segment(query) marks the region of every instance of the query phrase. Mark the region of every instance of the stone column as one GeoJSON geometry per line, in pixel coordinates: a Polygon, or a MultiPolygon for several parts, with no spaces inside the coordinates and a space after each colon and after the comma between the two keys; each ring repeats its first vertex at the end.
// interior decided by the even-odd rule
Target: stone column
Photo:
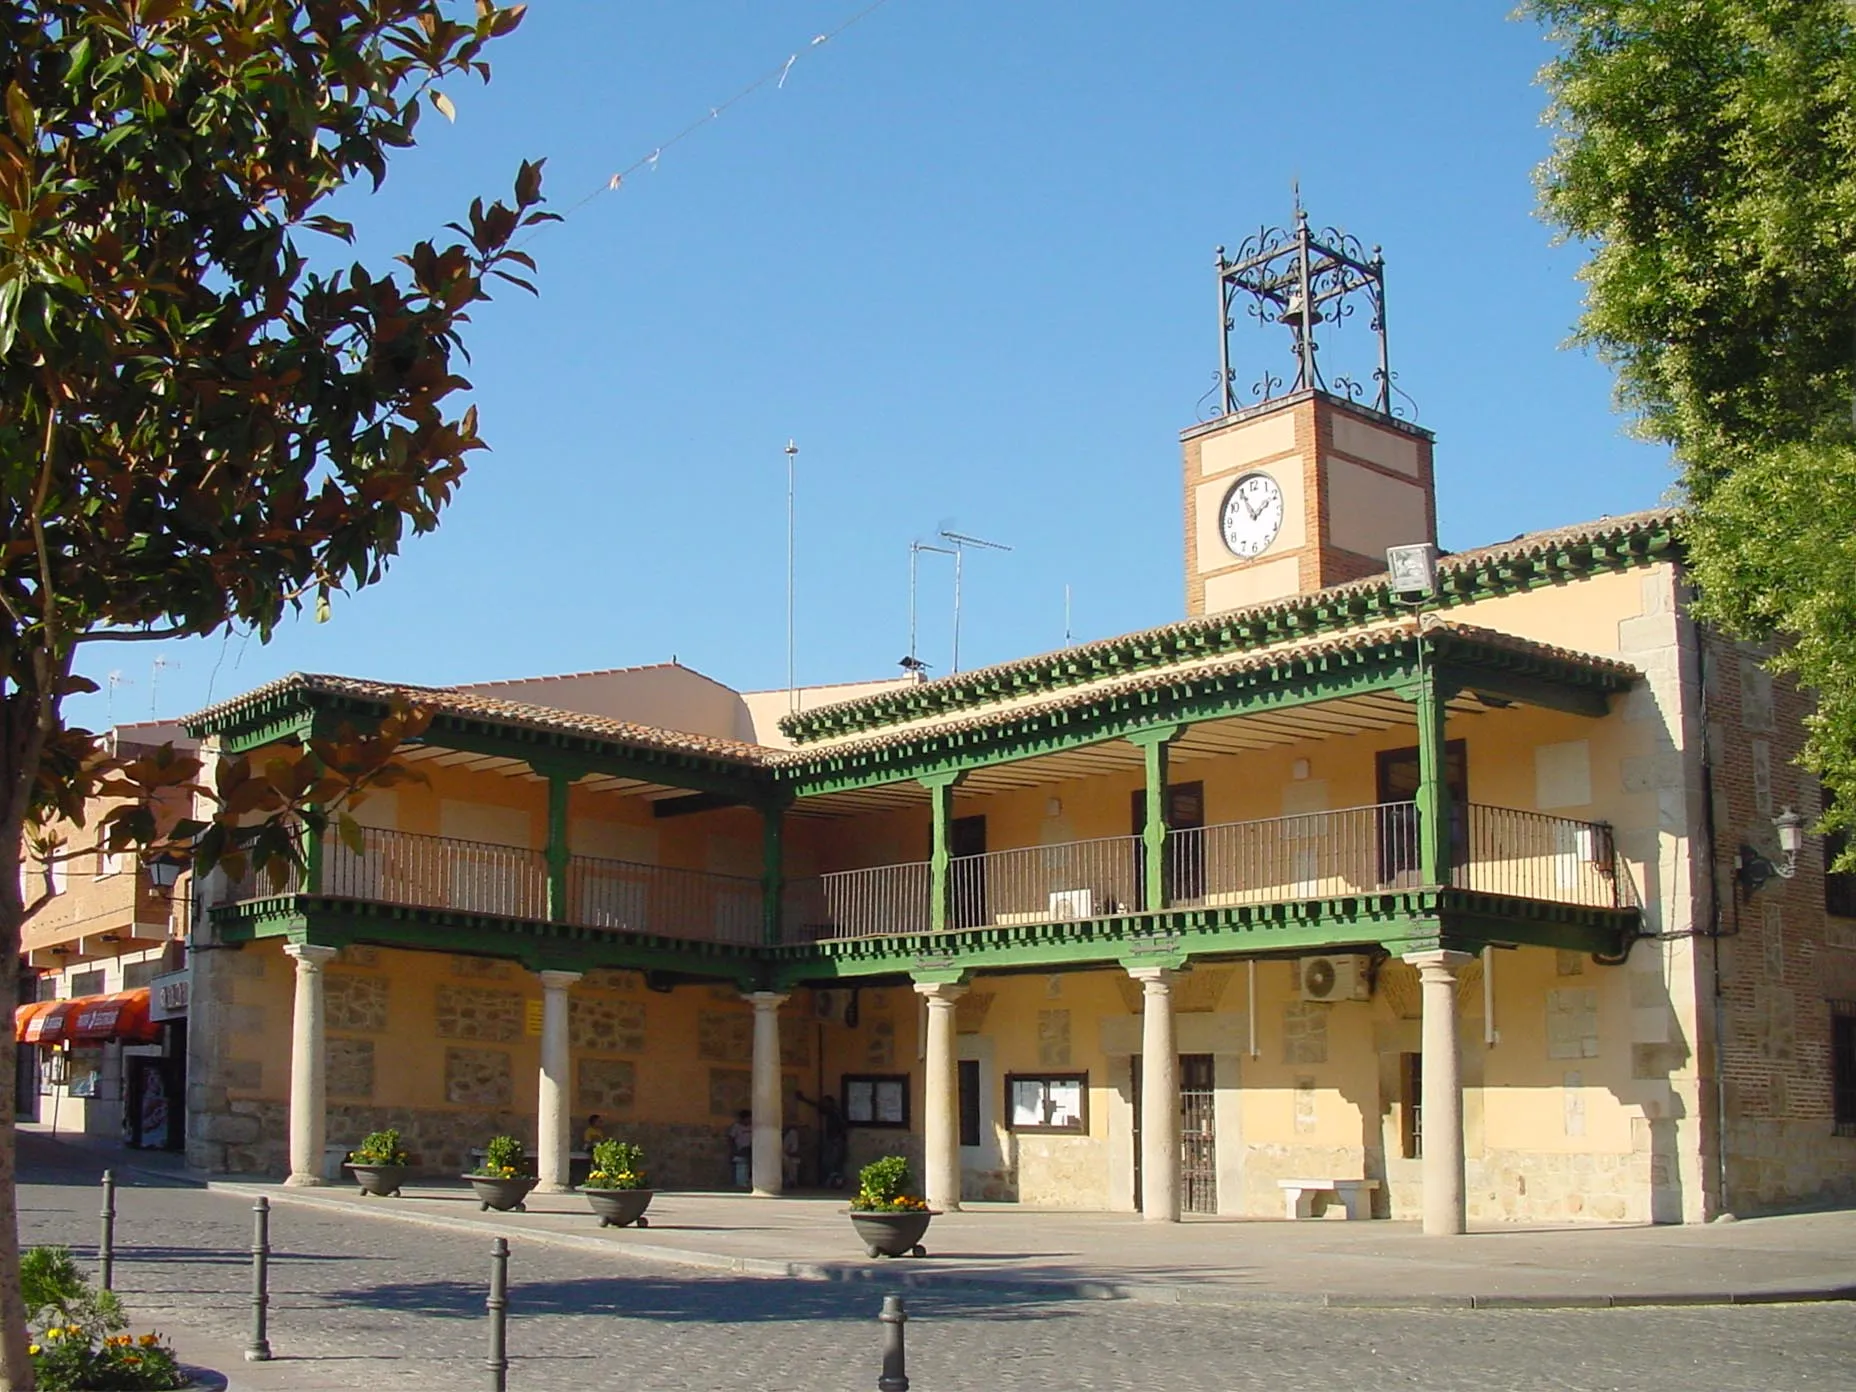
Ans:
{"type": "Polygon", "coordinates": [[[284,951],[296,961],[289,1102],[289,1148],[290,1172],[284,1183],[293,1186],[320,1186],[327,1182],[323,1176],[323,1154],[326,1137],[326,1089],[324,965],[338,953],[335,947],[307,944],[287,944],[284,951]]]}
{"type": "Polygon", "coordinates": [[[778,1007],[789,998],[787,994],[761,990],[747,995],[755,1010],[752,1047],[752,1120],[751,1181],[754,1194],[759,1197],[777,1197],[783,1190],[782,1143],[783,1100],[778,1007]]]}
{"type": "Polygon", "coordinates": [[[1141,1194],[1143,1219],[1149,1222],[1178,1222],[1180,1214],[1180,1159],[1178,1058],[1171,988],[1176,972],[1165,967],[1128,968],[1129,975],[1142,983],[1144,991],[1142,1032],[1141,1085],[1141,1194]]]}
{"type": "Polygon", "coordinates": [[[1422,986],[1422,1024],[1421,1065],[1423,1228],[1425,1235],[1457,1235],[1466,1231],[1464,1136],[1458,1027],[1457,973],[1473,956],[1467,953],[1442,950],[1407,954],[1404,959],[1419,968],[1422,986]]]}
{"type": "Polygon", "coordinates": [[[571,1118],[571,1049],[569,988],[582,977],[580,972],[543,971],[538,974],[543,991],[543,1003],[537,1136],[539,1191],[557,1193],[570,1191],[572,1141],[571,1118]]]}
{"type": "Polygon", "coordinates": [[[956,1040],[955,1004],[967,987],[952,983],[917,982],[914,989],[924,997],[928,1011],[925,1047],[924,1152],[923,1195],[931,1209],[950,1211],[960,1209],[960,1168],[958,1114],[958,1070],[956,1040]]]}

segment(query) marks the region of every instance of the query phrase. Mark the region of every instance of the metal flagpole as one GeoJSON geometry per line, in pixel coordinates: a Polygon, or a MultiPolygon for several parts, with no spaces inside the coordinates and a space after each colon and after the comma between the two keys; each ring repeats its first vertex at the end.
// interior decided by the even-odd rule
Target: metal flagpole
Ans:
{"type": "Polygon", "coordinates": [[[795,465],[798,448],[790,437],[785,449],[788,477],[787,517],[787,671],[789,694],[789,711],[797,711],[798,705],[795,670],[795,624],[794,620],[795,572],[794,562],[795,554],[795,465]]]}

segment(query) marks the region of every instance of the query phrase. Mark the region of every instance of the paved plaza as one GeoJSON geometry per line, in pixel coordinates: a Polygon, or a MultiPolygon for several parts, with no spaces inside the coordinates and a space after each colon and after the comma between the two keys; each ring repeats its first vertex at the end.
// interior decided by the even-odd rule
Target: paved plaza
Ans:
{"type": "MultiPolygon", "coordinates": [[[[132,1172],[119,1190],[117,1284],[137,1320],[168,1331],[188,1359],[230,1373],[233,1389],[465,1389],[485,1387],[483,1299],[491,1228],[511,1236],[511,1392],[727,1388],[836,1392],[875,1386],[880,1336],[874,1316],[896,1277],[933,1269],[937,1263],[845,1263],[873,1280],[784,1279],[637,1257],[624,1243],[720,1247],[715,1237],[678,1229],[677,1210],[739,1214],[738,1243],[792,1244],[790,1221],[828,1233],[818,1205],[664,1195],[659,1227],[602,1235],[578,1212],[570,1245],[551,1232],[580,1201],[569,1195],[560,1216],[477,1217],[456,1194],[381,1203],[300,1203],[274,1193],[273,1364],[245,1365],[239,1356],[249,1325],[250,1197],[132,1172]],[[439,1224],[407,1217],[442,1205],[439,1224]]],[[[1846,1388],[1856,1357],[1856,1307],[1846,1302],[1611,1309],[1326,1308],[1310,1302],[1266,1303],[1261,1295],[1193,1301],[1094,1298],[1017,1279],[926,1284],[909,1288],[909,1370],[917,1392],[991,1392],[995,1389],[1353,1389],[1362,1387],[1616,1389],[1656,1392],[1846,1388]]],[[[94,1156],[27,1135],[22,1146],[22,1229],[26,1242],[68,1242],[88,1261],[98,1226],[94,1156]]],[[[1629,1245],[1675,1236],[1693,1268],[1729,1248],[1705,1243],[1711,1230],[1576,1233],[1585,1244],[1620,1243],[1610,1285],[1638,1265],[1629,1245]]],[[[1170,1235],[1184,1243],[1305,1235],[1338,1244],[1348,1225],[1188,1224],[1170,1235]]],[[[1441,1281],[1448,1262],[1402,1280],[1378,1258],[1385,1297],[1441,1281]]],[[[992,1220],[1016,1237],[1050,1214],[971,1213],[949,1231],[992,1220]]],[[[1132,1257],[1160,1236],[1112,1223],[1101,1228],[1132,1257]]],[[[1557,1235],[1510,1233],[1463,1240],[1470,1246],[1520,1240],[1523,1259],[1557,1235]]],[[[1848,1214],[1790,1219],[1769,1233],[1835,1228],[1848,1214]]],[[[1106,1219],[1063,1219],[1049,1232],[1075,1235],[1106,1219]]],[[[1177,1262],[1158,1275],[1183,1288],[1188,1269],[1177,1262]]],[[[1405,1233],[1387,1230],[1373,1240],[1399,1247],[1405,1233]]],[[[1741,1243],[1766,1253],[1774,1238],[1741,1243]]]]}

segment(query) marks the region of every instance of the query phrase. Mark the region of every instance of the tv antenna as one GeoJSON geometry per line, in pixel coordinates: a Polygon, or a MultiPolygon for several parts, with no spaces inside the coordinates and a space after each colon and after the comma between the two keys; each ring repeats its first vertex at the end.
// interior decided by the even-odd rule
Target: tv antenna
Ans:
{"type": "Polygon", "coordinates": [[[789,695],[789,711],[796,712],[799,704],[795,671],[795,623],[794,619],[795,573],[795,464],[799,451],[794,440],[790,438],[784,450],[787,467],[787,506],[786,510],[787,536],[786,611],[787,647],[787,683],[789,695]]]}
{"type": "Polygon", "coordinates": [[[901,664],[913,677],[925,671],[928,664],[920,660],[918,654],[918,609],[917,604],[918,582],[918,561],[920,553],[925,552],[958,557],[953,549],[915,540],[910,541],[909,594],[909,641],[908,654],[901,664]]]}
{"type": "Polygon", "coordinates": [[[119,669],[110,671],[107,678],[107,703],[109,723],[113,726],[115,722],[114,715],[114,700],[118,686],[134,685],[132,679],[127,678],[119,669]]]}
{"type": "Polygon", "coordinates": [[[156,655],[153,659],[151,666],[150,701],[150,719],[158,718],[157,705],[157,696],[159,680],[164,669],[180,666],[177,662],[173,662],[164,655],[156,655]]]}
{"type": "Polygon", "coordinates": [[[951,672],[959,672],[959,649],[962,608],[962,583],[964,551],[969,547],[995,551],[1008,552],[1013,549],[1009,545],[985,540],[944,529],[938,533],[941,538],[952,543],[955,559],[954,603],[951,672]]]}

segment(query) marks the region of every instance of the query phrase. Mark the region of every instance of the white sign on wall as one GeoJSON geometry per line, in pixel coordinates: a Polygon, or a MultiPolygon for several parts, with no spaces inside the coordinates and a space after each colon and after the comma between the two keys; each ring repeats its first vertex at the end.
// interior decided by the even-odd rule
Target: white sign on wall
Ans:
{"type": "Polygon", "coordinates": [[[189,1010],[191,974],[189,968],[153,977],[150,982],[150,1020],[156,1022],[185,1018],[189,1010]]]}

